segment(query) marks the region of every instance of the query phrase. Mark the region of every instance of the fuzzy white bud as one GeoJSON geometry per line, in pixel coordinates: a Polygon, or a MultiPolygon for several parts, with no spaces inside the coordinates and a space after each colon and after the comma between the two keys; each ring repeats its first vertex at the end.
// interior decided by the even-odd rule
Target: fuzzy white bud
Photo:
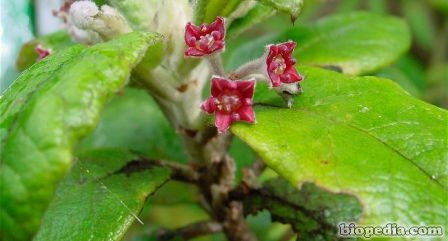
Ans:
{"type": "Polygon", "coordinates": [[[103,5],[100,10],[94,2],[88,1],[79,1],[72,4],[70,10],[70,21],[78,28],[88,31],[93,31],[97,33],[103,40],[108,40],[120,35],[132,31],[128,24],[125,18],[115,9],[107,5],[103,5]]]}
{"type": "Polygon", "coordinates": [[[95,3],[90,1],[79,1],[75,2],[71,5],[69,15],[70,13],[71,20],[78,28],[87,29],[92,24],[94,20],[94,16],[98,15],[99,14],[99,10],[95,3]]]}

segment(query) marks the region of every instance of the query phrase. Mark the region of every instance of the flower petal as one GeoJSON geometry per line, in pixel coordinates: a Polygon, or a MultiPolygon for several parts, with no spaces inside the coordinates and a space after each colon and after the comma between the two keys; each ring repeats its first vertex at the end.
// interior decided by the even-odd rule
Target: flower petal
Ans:
{"type": "Polygon", "coordinates": [[[229,87],[229,81],[225,79],[217,77],[213,77],[211,81],[211,95],[214,97],[216,97],[220,95],[224,89],[228,89],[229,87]]]}
{"type": "Polygon", "coordinates": [[[281,83],[280,76],[274,73],[268,72],[269,77],[271,81],[272,86],[274,87],[278,87],[281,83]]]}
{"type": "Polygon", "coordinates": [[[243,98],[252,98],[254,94],[255,85],[255,81],[253,80],[249,80],[245,81],[237,81],[237,88],[241,93],[243,98]]]}
{"type": "Polygon", "coordinates": [[[297,71],[293,66],[286,71],[284,75],[286,75],[289,77],[281,81],[283,82],[286,83],[292,83],[297,82],[302,80],[303,78],[297,71]]]}
{"type": "Polygon", "coordinates": [[[228,114],[224,114],[219,112],[216,112],[215,119],[215,125],[217,128],[219,133],[222,133],[228,130],[233,121],[232,118],[232,116],[228,114]]]}
{"type": "Polygon", "coordinates": [[[210,54],[220,50],[223,50],[225,43],[224,45],[224,41],[220,40],[219,41],[215,41],[212,46],[208,49],[207,53],[209,53],[210,54]]]}
{"type": "Polygon", "coordinates": [[[240,117],[240,120],[251,123],[255,123],[255,115],[252,106],[243,106],[239,109],[238,113],[240,117]]]}
{"type": "Polygon", "coordinates": [[[289,41],[281,44],[279,44],[286,47],[284,51],[281,53],[284,54],[286,56],[291,55],[294,50],[296,46],[296,43],[293,41],[289,41]]]}
{"type": "Polygon", "coordinates": [[[211,114],[212,113],[216,111],[216,106],[215,101],[217,100],[213,97],[208,98],[201,106],[201,109],[206,112],[211,114]]]}
{"type": "Polygon", "coordinates": [[[196,57],[200,56],[204,56],[206,54],[202,51],[201,51],[194,47],[188,47],[186,51],[185,52],[185,56],[196,56],[196,57]]]}
{"type": "Polygon", "coordinates": [[[210,24],[210,32],[214,31],[218,31],[221,34],[220,39],[224,39],[225,37],[225,32],[224,21],[223,17],[219,17],[221,16],[217,17],[215,21],[214,22],[210,24]]]}
{"type": "Polygon", "coordinates": [[[200,35],[200,31],[201,32],[199,27],[189,22],[186,26],[185,29],[185,40],[187,44],[188,42],[187,40],[193,37],[193,38],[198,39],[200,35]]]}

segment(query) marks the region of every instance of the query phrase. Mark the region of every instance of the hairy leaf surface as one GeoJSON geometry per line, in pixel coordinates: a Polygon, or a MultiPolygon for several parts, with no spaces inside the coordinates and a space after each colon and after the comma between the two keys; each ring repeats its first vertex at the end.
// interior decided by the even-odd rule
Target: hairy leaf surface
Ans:
{"type": "Polygon", "coordinates": [[[76,46],[62,52],[51,55],[25,71],[2,96],[0,102],[0,158],[0,184],[1,194],[0,225],[3,235],[9,240],[28,240],[39,225],[41,216],[51,199],[57,183],[63,176],[70,166],[74,146],[80,139],[93,131],[97,124],[104,105],[111,97],[125,85],[133,67],[137,65],[147,51],[148,47],[161,40],[160,35],[135,32],[123,36],[109,42],[96,45],[90,48],[76,46]]]}
{"type": "Polygon", "coordinates": [[[312,182],[333,192],[353,194],[362,202],[363,210],[360,222],[364,224],[375,224],[380,225],[393,220],[403,225],[420,224],[435,224],[447,226],[448,149],[447,136],[448,115],[446,111],[416,99],[405,92],[390,80],[368,77],[351,77],[330,71],[305,66],[299,70],[306,77],[302,84],[304,91],[302,95],[295,98],[295,104],[291,109],[278,107],[279,101],[265,95],[256,109],[257,125],[236,124],[232,129],[235,134],[250,145],[264,160],[269,167],[298,187],[307,182],[312,182]]]}
{"type": "Polygon", "coordinates": [[[79,241],[86,240],[121,240],[126,231],[134,221],[145,203],[146,198],[154,192],[170,178],[170,169],[152,166],[149,162],[139,161],[138,157],[126,151],[115,149],[99,149],[80,154],[76,163],[68,174],[59,185],[55,195],[46,212],[41,227],[34,240],[75,240],[79,241]]]}

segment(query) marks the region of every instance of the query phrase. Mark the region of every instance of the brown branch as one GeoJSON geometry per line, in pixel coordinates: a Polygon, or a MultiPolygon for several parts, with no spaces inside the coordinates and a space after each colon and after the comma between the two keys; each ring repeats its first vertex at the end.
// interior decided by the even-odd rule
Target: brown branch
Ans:
{"type": "Polygon", "coordinates": [[[162,241],[167,241],[172,239],[176,237],[181,237],[188,240],[192,238],[222,231],[222,225],[219,223],[210,221],[206,221],[204,222],[200,222],[194,223],[184,227],[174,230],[170,231],[166,230],[161,230],[158,235],[159,240],[162,241]]]}
{"type": "Polygon", "coordinates": [[[251,231],[248,226],[244,218],[243,206],[242,202],[237,201],[233,201],[229,203],[228,211],[227,210],[223,228],[225,234],[229,241],[257,241],[257,239],[251,231]]]}

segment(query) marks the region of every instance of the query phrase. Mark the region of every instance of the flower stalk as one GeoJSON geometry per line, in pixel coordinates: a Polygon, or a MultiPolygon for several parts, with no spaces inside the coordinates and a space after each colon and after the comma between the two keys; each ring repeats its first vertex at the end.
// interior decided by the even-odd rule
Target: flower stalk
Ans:
{"type": "Polygon", "coordinates": [[[213,54],[206,57],[209,63],[213,74],[215,75],[222,76],[226,76],[226,75],[222,61],[221,55],[219,54],[213,54]]]}

